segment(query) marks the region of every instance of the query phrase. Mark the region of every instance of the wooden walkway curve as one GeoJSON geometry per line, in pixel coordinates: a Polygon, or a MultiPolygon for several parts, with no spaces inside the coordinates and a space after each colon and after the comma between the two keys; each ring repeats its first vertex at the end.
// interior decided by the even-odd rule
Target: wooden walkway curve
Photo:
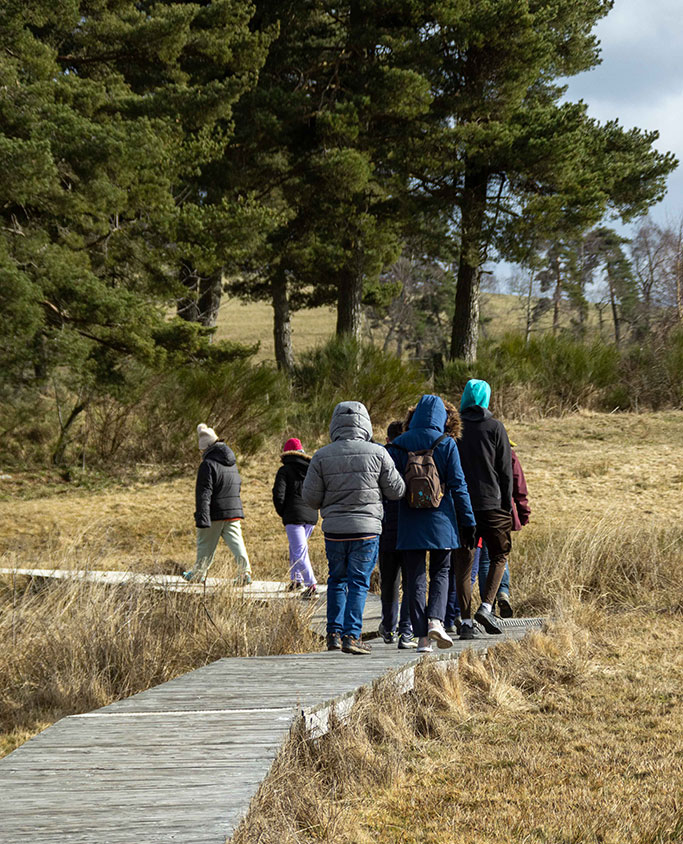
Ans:
{"type": "MultiPolygon", "coordinates": [[[[303,716],[314,735],[325,730],[330,705],[351,704],[355,691],[391,670],[407,675],[419,660],[413,651],[401,651],[376,639],[371,656],[360,657],[324,652],[300,655],[222,659],[156,687],[90,713],[64,718],[0,761],[0,844],[169,844],[224,844],[241,819],[295,718],[303,716]]],[[[427,659],[455,658],[466,646],[482,649],[505,638],[521,638],[529,628],[540,628],[542,619],[510,619],[503,636],[486,636],[422,658],[427,659]]],[[[371,599],[363,624],[376,630],[377,600],[371,599]]],[[[324,613],[324,599],[315,614],[324,613]]]]}

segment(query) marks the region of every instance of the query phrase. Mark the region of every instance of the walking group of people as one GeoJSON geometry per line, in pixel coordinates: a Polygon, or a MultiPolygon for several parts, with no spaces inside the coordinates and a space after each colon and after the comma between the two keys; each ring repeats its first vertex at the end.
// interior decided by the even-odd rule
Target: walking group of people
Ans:
{"type": "MultiPolygon", "coordinates": [[[[386,643],[429,653],[434,643],[441,648],[452,647],[454,634],[465,640],[477,636],[475,621],[489,633],[501,633],[500,619],[493,610],[497,601],[500,617],[512,616],[507,558],[511,548],[511,533],[528,522],[530,513],[523,472],[502,423],[488,410],[492,390],[486,382],[472,378],[465,387],[459,409],[435,395],[423,395],[404,422],[394,422],[388,427],[386,444],[375,443],[369,414],[362,402],[346,401],[335,406],[329,429],[331,442],[308,456],[298,438],[286,441],[273,489],[273,502],[288,535],[290,562],[290,590],[300,590],[303,598],[315,598],[317,586],[307,545],[320,511],[329,571],[327,585],[327,649],[367,655],[371,649],[361,638],[363,613],[372,572],[379,559],[382,599],[381,633],[386,643]],[[478,574],[481,603],[472,613],[472,586],[478,574]],[[429,585],[427,589],[427,551],[429,555],[429,585]],[[403,599],[399,603],[399,585],[402,581],[403,599]]],[[[250,565],[241,532],[240,481],[233,452],[205,425],[198,426],[198,437],[203,459],[198,472],[196,492],[197,561],[193,570],[182,573],[189,580],[204,578],[222,535],[239,567],[238,584],[251,582],[250,565]]]]}

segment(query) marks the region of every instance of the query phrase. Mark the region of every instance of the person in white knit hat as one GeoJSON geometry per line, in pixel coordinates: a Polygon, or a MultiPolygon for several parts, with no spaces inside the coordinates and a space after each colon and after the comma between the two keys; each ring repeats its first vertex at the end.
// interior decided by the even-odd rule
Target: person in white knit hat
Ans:
{"type": "Polygon", "coordinates": [[[216,435],[215,431],[201,422],[197,427],[199,449],[203,456],[197,475],[195,522],[197,530],[197,553],[196,564],[192,570],[184,571],[182,576],[189,581],[203,581],[214,557],[218,542],[222,538],[234,556],[238,567],[238,576],[235,582],[237,586],[251,583],[251,568],[241,529],[241,521],[244,515],[240,494],[241,480],[233,451],[216,435]]]}

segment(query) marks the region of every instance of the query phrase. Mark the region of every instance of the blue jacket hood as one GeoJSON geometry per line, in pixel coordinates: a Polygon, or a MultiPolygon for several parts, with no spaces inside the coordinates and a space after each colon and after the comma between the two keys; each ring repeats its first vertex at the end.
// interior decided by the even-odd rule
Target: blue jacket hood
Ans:
{"type": "Polygon", "coordinates": [[[447,419],[447,413],[442,399],[438,396],[429,394],[425,394],[421,398],[413,414],[409,424],[409,430],[413,430],[417,428],[431,428],[440,432],[444,432],[447,419]]]}
{"type": "Polygon", "coordinates": [[[462,396],[460,406],[461,411],[474,406],[478,406],[484,408],[488,408],[491,394],[491,386],[485,381],[477,379],[470,379],[465,386],[462,396]]]}

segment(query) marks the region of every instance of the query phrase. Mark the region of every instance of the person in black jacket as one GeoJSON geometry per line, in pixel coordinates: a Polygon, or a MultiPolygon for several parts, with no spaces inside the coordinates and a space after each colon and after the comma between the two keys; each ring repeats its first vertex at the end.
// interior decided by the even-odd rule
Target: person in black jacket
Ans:
{"type": "MultiPolygon", "coordinates": [[[[386,644],[398,643],[398,649],[411,649],[418,648],[413,636],[406,578],[403,563],[403,552],[396,550],[399,513],[399,504],[397,500],[383,499],[384,514],[379,546],[379,563],[382,609],[382,616],[378,632],[386,644]],[[399,586],[403,583],[403,594],[399,609],[399,586]]],[[[394,421],[387,427],[387,445],[404,431],[403,421],[394,421]]]]}
{"type": "Polygon", "coordinates": [[[313,598],[317,590],[317,582],[311,565],[308,548],[308,541],[318,519],[318,511],[303,502],[301,491],[311,459],[304,451],[300,439],[290,437],[285,444],[281,458],[282,466],[278,469],[273,488],[273,503],[284,524],[289,544],[290,570],[290,591],[306,587],[302,597],[313,598]]]}
{"type": "MultiPolygon", "coordinates": [[[[511,549],[513,475],[510,445],[505,426],[488,411],[491,392],[489,384],[483,380],[471,379],[466,383],[460,406],[460,412],[463,425],[462,435],[457,444],[476,522],[477,538],[481,537],[486,544],[490,555],[490,565],[482,597],[482,602],[474,617],[488,633],[499,634],[503,632],[493,611],[493,604],[505,570],[508,555],[511,549]]],[[[462,615],[461,639],[471,639],[476,634],[472,622],[471,599],[472,591],[471,574],[475,549],[459,548],[454,553],[457,599],[462,615]]]]}
{"type": "Polygon", "coordinates": [[[216,434],[214,430],[201,423],[197,428],[199,447],[203,457],[197,473],[195,522],[197,530],[197,555],[195,567],[182,573],[186,580],[204,580],[211,564],[221,536],[235,558],[238,569],[238,576],[235,581],[236,585],[246,585],[252,582],[250,562],[242,535],[241,524],[244,514],[240,496],[241,482],[234,453],[216,434]]]}

